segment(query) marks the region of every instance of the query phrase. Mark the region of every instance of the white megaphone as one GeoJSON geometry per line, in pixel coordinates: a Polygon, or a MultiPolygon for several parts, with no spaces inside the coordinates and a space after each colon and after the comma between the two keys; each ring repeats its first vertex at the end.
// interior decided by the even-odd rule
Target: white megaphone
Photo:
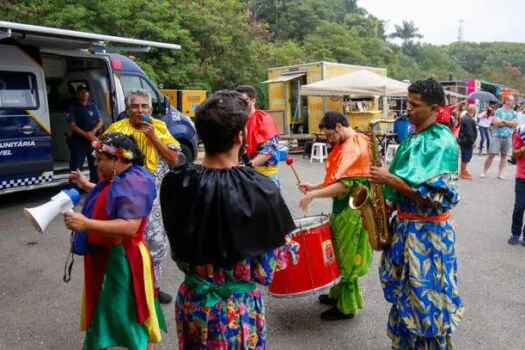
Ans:
{"type": "Polygon", "coordinates": [[[43,233],[49,224],[57,215],[72,211],[75,206],[80,200],[80,195],[78,191],[74,189],[66,189],[53,196],[49,202],[39,206],[31,208],[24,208],[24,214],[26,218],[39,233],[43,233]]]}

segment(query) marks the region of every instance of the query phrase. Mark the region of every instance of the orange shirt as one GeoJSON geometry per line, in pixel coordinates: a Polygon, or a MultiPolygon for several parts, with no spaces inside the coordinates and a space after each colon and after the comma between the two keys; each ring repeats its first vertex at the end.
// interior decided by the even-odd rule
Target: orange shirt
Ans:
{"type": "Polygon", "coordinates": [[[326,187],[344,178],[351,177],[364,177],[368,176],[371,164],[370,149],[370,139],[364,134],[355,132],[355,133],[342,143],[335,146],[329,155],[325,165],[326,171],[326,175],[324,180],[323,187],[326,187]]]}

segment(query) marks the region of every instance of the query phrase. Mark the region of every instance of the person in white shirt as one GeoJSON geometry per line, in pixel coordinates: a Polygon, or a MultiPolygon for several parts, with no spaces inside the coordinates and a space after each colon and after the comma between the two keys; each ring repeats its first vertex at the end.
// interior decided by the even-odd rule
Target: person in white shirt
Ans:
{"type": "Polygon", "coordinates": [[[517,116],[518,122],[518,127],[524,126],[525,124],[525,104],[522,104],[519,109],[517,116]]]}
{"type": "Polygon", "coordinates": [[[486,148],[488,153],[490,145],[490,139],[489,130],[492,122],[491,118],[494,112],[492,108],[488,107],[487,109],[481,112],[478,116],[478,124],[479,132],[481,139],[479,146],[479,154],[481,155],[483,150],[483,146],[486,140],[486,148]]]}
{"type": "MultiPolygon", "coordinates": [[[[516,133],[521,128],[525,128],[525,104],[522,104],[517,111],[517,119],[518,125],[515,131],[516,133]]],[[[516,165],[516,159],[514,155],[512,155],[508,161],[510,163],[516,165]]]]}

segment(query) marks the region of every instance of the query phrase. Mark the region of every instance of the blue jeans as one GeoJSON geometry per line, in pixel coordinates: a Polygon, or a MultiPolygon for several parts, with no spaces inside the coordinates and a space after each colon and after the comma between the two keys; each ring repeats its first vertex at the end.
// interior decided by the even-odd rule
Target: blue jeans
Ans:
{"type": "Polygon", "coordinates": [[[525,210],[525,179],[521,179],[517,178],[515,185],[515,202],[513,214],[512,219],[512,236],[519,236],[523,233],[525,239],[525,232],[523,232],[523,218],[525,210]]]}
{"type": "Polygon", "coordinates": [[[482,127],[480,126],[479,128],[481,139],[479,147],[479,151],[481,154],[483,147],[484,142],[485,144],[485,140],[486,140],[487,146],[487,152],[489,151],[490,143],[489,127],[482,127]]]}

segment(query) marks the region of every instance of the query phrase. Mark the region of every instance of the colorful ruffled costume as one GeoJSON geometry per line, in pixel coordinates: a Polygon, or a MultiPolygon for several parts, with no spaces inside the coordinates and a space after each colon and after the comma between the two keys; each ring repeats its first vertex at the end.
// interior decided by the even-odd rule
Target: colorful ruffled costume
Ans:
{"type": "Polygon", "coordinates": [[[394,226],[393,242],[390,248],[384,250],[381,260],[379,271],[385,299],[392,304],[387,327],[388,336],[392,339],[392,349],[435,349],[444,350],[453,348],[451,335],[460,323],[464,309],[457,287],[457,262],[455,252],[455,230],[449,219],[450,211],[460,200],[457,185],[458,157],[458,146],[453,134],[445,125],[434,124],[421,133],[412,135],[399,146],[390,168],[391,173],[401,178],[430,203],[422,204],[407,198],[387,186],[385,194],[397,205],[398,213],[394,226]]]}
{"type": "Polygon", "coordinates": [[[257,109],[248,119],[247,126],[247,135],[246,139],[247,151],[248,156],[252,159],[260,154],[269,156],[269,158],[263,165],[256,167],[256,170],[272,179],[272,180],[280,189],[281,185],[279,174],[278,164],[279,160],[279,136],[280,134],[277,125],[271,116],[265,112],[257,109]]]}
{"type": "Polygon", "coordinates": [[[343,314],[354,314],[365,306],[358,279],[368,273],[372,260],[373,255],[367,232],[362,222],[360,211],[349,207],[349,196],[357,186],[369,186],[369,182],[366,178],[371,164],[369,146],[369,138],[361,133],[355,133],[344,142],[335,146],[329,155],[326,164],[326,174],[323,186],[326,187],[338,181],[348,187],[348,192],[344,195],[333,199],[333,206],[331,220],[332,230],[337,259],[341,274],[341,282],[329,290],[329,298],[338,300],[337,307],[343,314]]]}
{"type": "Polygon", "coordinates": [[[161,201],[165,226],[170,242],[173,259],[185,274],[185,279],[178,291],[175,309],[179,349],[265,349],[266,333],[263,299],[256,284],[269,285],[276,269],[284,269],[290,261],[297,262],[298,245],[284,236],[295,229],[295,224],[277,188],[267,177],[248,167],[225,169],[208,169],[202,166],[192,164],[174,170],[165,177],[161,191],[161,201]]]}
{"type": "Polygon", "coordinates": [[[86,331],[84,349],[99,349],[117,346],[140,350],[145,349],[148,343],[157,343],[161,341],[161,329],[166,331],[163,314],[156,299],[152,261],[144,236],[144,231],[156,194],[154,182],[150,174],[140,166],[134,165],[110,181],[101,182],[87,194],[82,212],[86,217],[97,220],[132,219],[143,218],[139,228],[132,238],[120,239],[111,239],[103,237],[94,232],[87,232],[89,249],[84,258],[84,267],[85,275],[81,311],[81,330],[86,331]]]}
{"type": "MultiPolygon", "coordinates": [[[[167,162],[159,156],[158,151],[154,145],[143,132],[133,127],[128,118],[113,123],[104,133],[113,133],[117,132],[133,136],[144,156],[144,167],[153,175],[157,192],[160,192],[160,186],[165,175],[169,170],[169,166],[167,162]]],[[[152,209],[148,219],[148,223],[145,230],[145,236],[153,259],[156,284],[157,287],[162,274],[162,262],[166,256],[168,247],[167,239],[162,221],[162,215],[158,195],[154,202],[152,209]]],[[[180,144],[170,133],[165,123],[155,118],[151,118],[151,122],[155,129],[155,133],[160,139],[163,144],[174,150],[180,150],[180,144]]]]}

